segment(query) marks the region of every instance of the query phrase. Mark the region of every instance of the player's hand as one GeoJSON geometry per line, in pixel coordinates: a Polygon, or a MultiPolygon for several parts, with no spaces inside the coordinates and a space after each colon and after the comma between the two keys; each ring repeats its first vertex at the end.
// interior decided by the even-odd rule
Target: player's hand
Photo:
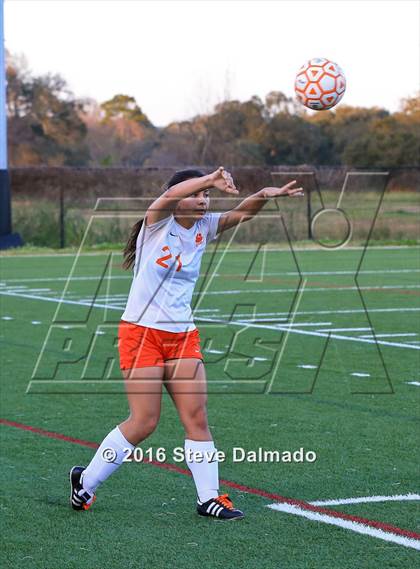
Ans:
{"type": "Polygon", "coordinates": [[[296,184],[296,179],[283,186],[279,188],[277,187],[264,187],[263,192],[264,197],[269,198],[280,197],[284,196],[295,197],[300,197],[304,195],[303,188],[301,187],[296,188],[292,187],[296,184]]]}
{"type": "Polygon", "coordinates": [[[219,167],[216,171],[209,175],[209,179],[212,186],[226,193],[235,194],[239,194],[238,190],[237,190],[232,177],[231,174],[222,167],[219,167]]]}

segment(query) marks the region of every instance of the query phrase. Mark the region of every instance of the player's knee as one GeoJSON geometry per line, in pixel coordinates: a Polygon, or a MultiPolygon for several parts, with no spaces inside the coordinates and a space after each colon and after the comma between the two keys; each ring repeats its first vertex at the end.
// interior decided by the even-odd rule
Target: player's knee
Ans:
{"type": "Polygon", "coordinates": [[[138,416],[130,417],[130,430],[132,434],[132,438],[136,439],[139,442],[144,439],[151,435],[156,428],[158,424],[159,420],[159,415],[150,415],[144,416],[138,416]]]}
{"type": "Polygon", "coordinates": [[[144,419],[143,428],[144,430],[147,434],[147,436],[151,435],[156,428],[158,424],[159,420],[159,416],[151,416],[144,419]]]}
{"type": "Polygon", "coordinates": [[[189,410],[183,414],[182,420],[185,426],[199,430],[206,430],[208,427],[207,410],[205,406],[200,406],[189,410]]]}

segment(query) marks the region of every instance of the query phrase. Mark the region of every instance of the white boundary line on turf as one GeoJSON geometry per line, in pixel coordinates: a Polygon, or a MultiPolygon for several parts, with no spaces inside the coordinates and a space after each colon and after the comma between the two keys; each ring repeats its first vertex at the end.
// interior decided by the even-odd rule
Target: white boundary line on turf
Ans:
{"type": "MultiPolygon", "coordinates": [[[[263,276],[315,276],[339,276],[343,275],[350,276],[356,276],[356,272],[359,275],[393,274],[402,274],[419,273],[420,269],[383,269],[381,270],[360,270],[359,272],[355,271],[305,271],[299,272],[295,271],[277,272],[264,272],[263,276]]],[[[214,277],[232,278],[240,276],[244,276],[236,273],[214,273],[214,277]]]]}
{"type": "MultiPolygon", "coordinates": [[[[6,296],[10,296],[18,298],[26,298],[32,300],[41,300],[49,302],[77,305],[82,306],[115,310],[121,310],[120,307],[116,307],[108,304],[93,303],[89,302],[84,302],[73,300],[66,300],[61,298],[53,297],[49,297],[30,294],[26,294],[4,291],[0,290],[0,295],[6,296]]],[[[74,325],[80,325],[80,322],[74,325]]]]}
{"type": "Polygon", "coordinates": [[[410,337],[417,336],[417,333],[382,333],[378,334],[371,334],[361,335],[358,337],[363,338],[369,338],[396,337],[410,337]]]}
{"type": "MultiPolygon", "coordinates": [[[[315,322],[317,323],[295,322],[291,323],[287,322],[280,322],[278,323],[286,327],[311,327],[323,325],[331,325],[331,322],[315,322]]],[[[279,320],[287,320],[283,318],[278,319],[274,318],[260,318],[256,317],[254,318],[244,318],[240,321],[246,323],[251,323],[272,322],[276,322],[279,320]]],[[[217,313],[215,316],[219,316],[217,313]]]]}
{"type": "Polygon", "coordinates": [[[399,535],[379,529],[357,522],[336,517],[323,513],[319,513],[301,508],[290,504],[285,504],[275,503],[267,506],[268,508],[282,512],[300,516],[311,520],[336,526],[353,531],[360,534],[378,538],[383,540],[401,545],[418,550],[420,550],[420,540],[399,535]]]}
{"type": "MultiPolygon", "coordinates": [[[[65,282],[69,281],[68,277],[57,277],[55,278],[51,277],[39,277],[35,278],[9,279],[4,279],[0,282],[0,286],[7,286],[6,283],[13,282],[54,282],[58,281],[65,282]]],[[[101,279],[104,280],[132,280],[134,276],[130,275],[124,275],[104,276],[100,275],[94,276],[72,277],[71,282],[76,281],[89,281],[101,279]]]]}
{"type": "MultiPolygon", "coordinates": [[[[348,336],[343,335],[304,330],[294,328],[286,324],[268,325],[263,325],[240,321],[233,321],[200,317],[197,317],[196,320],[204,322],[237,326],[259,328],[287,332],[304,335],[307,335],[335,339],[339,340],[373,344],[378,344],[386,346],[417,350],[420,350],[420,346],[386,341],[348,336]]],[[[36,295],[8,292],[0,290],[0,295],[16,297],[17,298],[25,298],[33,300],[39,300],[57,303],[69,304],[82,306],[86,306],[90,308],[101,308],[109,310],[117,310],[121,312],[121,307],[117,307],[109,304],[87,303],[73,300],[66,300],[59,298],[54,298],[36,295]]]]}
{"type": "MultiPolygon", "coordinates": [[[[367,312],[363,309],[337,309],[335,310],[302,311],[298,311],[294,314],[299,315],[317,315],[321,314],[325,315],[330,314],[346,314],[363,313],[367,312]]],[[[387,308],[369,309],[369,313],[396,312],[420,312],[420,307],[399,307],[397,308],[387,308]]],[[[258,314],[261,316],[289,316],[289,312],[262,312],[258,314]]],[[[217,314],[222,318],[230,318],[231,314],[226,313],[224,314],[217,314]]],[[[235,316],[243,317],[249,316],[249,313],[236,313],[235,316]]]]}
{"type": "MultiPolygon", "coordinates": [[[[75,257],[79,251],[75,251],[74,253],[43,253],[8,255],[0,254],[0,258],[6,259],[21,258],[52,257],[75,257]]],[[[367,250],[388,250],[411,249],[416,249],[420,248],[420,245],[389,245],[387,246],[373,245],[367,247],[367,250]]],[[[331,252],[324,247],[294,247],[293,251],[300,251],[304,252],[309,251],[316,251],[331,252]]],[[[82,252],[81,255],[86,256],[97,256],[109,254],[111,252],[116,253],[121,252],[118,250],[108,250],[100,252],[82,252]]],[[[365,250],[366,246],[347,246],[346,248],[340,249],[340,252],[344,251],[365,250]]],[[[255,252],[257,248],[251,249],[229,249],[229,253],[234,253],[255,252]]],[[[267,248],[267,252],[290,252],[290,248],[286,247],[280,248],[267,248]]],[[[217,253],[223,252],[225,250],[221,249],[217,253]]],[[[213,250],[208,251],[213,252],[213,250]]]]}
{"type": "MultiPolygon", "coordinates": [[[[305,289],[305,292],[333,292],[369,290],[395,290],[420,289],[420,284],[413,285],[390,285],[368,286],[320,287],[310,287],[305,289]]],[[[233,289],[213,291],[205,291],[203,297],[210,295],[226,295],[249,294],[257,294],[261,293],[265,294],[272,293],[296,293],[297,287],[292,288],[259,289],[233,289]]],[[[193,296],[201,295],[202,291],[193,292],[193,296]]]]}
{"type": "MultiPolygon", "coordinates": [[[[333,276],[345,275],[355,276],[357,271],[303,271],[300,273],[296,271],[288,271],[286,272],[276,272],[264,273],[264,276],[333,276]]],[[[68,277],[36,277],[31,278],[23,278],[1,279],[0,286],[6,286],[6,283],[39,282],[46,282],[67,281],[68,277]]],[[[382,270],[362,270],[357,273],[359,275],[404,274],[419,273],[420,269],[384,269],[382,270]]],[[[104,280],[132,280],[132,275],[116,275],[106,276],[99,275],[95,276],[88,276],[72,277],[71,281],[87,281],[96,280],[100,278],[104,280]]],[[[229,278],[237,276],[239,277],[244,275],[236,274],[214,273],[212,278],[229,278]]]]}
{"type": "Polygon", "coordinates": [[[289,326],[280,324],[272,325],[261,325],[238,320],[240,321],[234,321],[214,319],[206,317],[198,317],[197,320],[206,323],[206,322],[211,323],[238,326],[258,328],[288,332],[297,334],[314,336],[335,339],[339,340],[373,344],[378,344],[387,346],[411,349],[420,350],[420,346],[411,345],[373,339],[372,340],[364,338],[327,333],[323,333],[314,331],[304,330],[293,328],[289,326]]]}
{"type": "Polygon", "coordinates": [[[372,331],[372,329],[367,327],[363,327],[357,328],[350,327],[346,328],[325,328],[317,330],[317,331],[324,332],[340,332],[359,331],[372,331]]]}
{"type": "Polygon", "coordinates": [[[410,493],[405,495],[398,495],[384,496],[380,495],[376,496],[358,497],[349,498],[345,499],[329,500],[321,501],[312,501],[307,503],[316,506],[328,506],[347,505],[363,503],[381,502],[396,501],[420,501],[420,495],[418,494],[410,493]]]}
{"type": "MultiPolygon", "coordinates": [[[[328,315],[365,313],[365,309],[335,309],[329,310],[299,311],[295,312],[296,316],[306,315],[328,315]]],[[[393,313],[416,312],[420,312],[420,307],[395,307],[393,308],[370,308],[368,313],[393,313]]],[[[66,301],[74,300],[83,305],[88,304],[90,306],[93,300],[92,298],[81,298],[79,293],[67,295],[66,301]]],[[[195,309],[194,314],[202,311],[213,312],[219,312],[218,316],[222,318],[231,318],[231,313],[220,313],[220,309],[195,309]]],[[[275,316],[279,317],[284,316],[290,316],[290,312],[259,312],[258,316],[275,316]]],[[[128,293],[123,295],[111,295],[106,299],[109,301],[117,300],[117,302],[125,302],[128,297],[128,293]]],[[[248,317],[250,313],[235,313],[235,317],[248,317]]],[[[0,293],[4,294],[12,289],[0,289],[0,293]]],[[[114,305],[114,309],[120,309],[124,310],[124,307],[114,305]]],[[[96,304],[104,297],[95,297],[96,304]]],[[[27,289],[26,294],[30,294],[33,289],[27,289]]],[[[61,300],[61,294],[55,298],[61,300]]],[[[348,328],[341,330],[338,329],[333,331],[344,331],[348,328]]],[[[330,330],[321,330],[326,332],[330,330]]],[[[370,328],[365,329],[370,331],[370,328]]]]}
{"type": "MultiPolygon", "coordinates": [[[[23,294],[21,293],[17,294],[12,291],[11,292],[0,289],[0,294],[37,300],[41,300],[53,302],[61,302],[65,303],[91,307],[108,308],[115,310],[122,310],[120,306],[115,306],[108,304],[102,304],[95,302],[92,306],[92,300],[79,300],[63,299],[60,297],[50,297],[34,295],[27,293],[23,294]]],[[[346,314],[365,313],[365,309],[336,309],[334,310],[297,311],[293,313],[297,316],[305,315],[323,315],[346,314]]],[[[394,308],[381,308],[369,309],[369,313],[387,313],[420,312],[420,307],[396,307],[394,308]]],[[[261,312],[260,316],[289,316],[290,312],[261,312]]],[[[216,314],[221,318],[231,318],[232,314],[228,313],[216,314]]],[[[211,311],[217,311],[220,309],[195,309],[194,314],[202,310],[211,311]]],[[[241,317],[247,317],[250,313],[239,313],[234,316],[241,317]]]]}

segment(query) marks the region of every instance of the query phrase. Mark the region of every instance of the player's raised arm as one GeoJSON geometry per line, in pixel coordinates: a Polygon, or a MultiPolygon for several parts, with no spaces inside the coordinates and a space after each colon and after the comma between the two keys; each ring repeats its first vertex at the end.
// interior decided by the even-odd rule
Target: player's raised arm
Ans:
{"type": "Polygon", "coordinates": [[[271,198],[286,196],[293,197],[299,197],[304,195],[302,187],[294,188],[296,181],[292,181],[281,187],[266,187],[245,199],[235,208],[222,214],[219,221],[218,232],[228,229],[242,222],[247,221],[253,218],[271,198]]]}
{"type": "Polygon", "coordinates": [[[213,188],[216,188],[226,193],[235,194],[239,194],[234,184],[232,176],[220,166],[217,170],[210,174],[201,177],[188,179],[177,184],[171,187],[167,190],[151,204],[146,213],[146,225],[152,224],[171,215],[174,211],[179,201],[199,192],[213,188]]]}

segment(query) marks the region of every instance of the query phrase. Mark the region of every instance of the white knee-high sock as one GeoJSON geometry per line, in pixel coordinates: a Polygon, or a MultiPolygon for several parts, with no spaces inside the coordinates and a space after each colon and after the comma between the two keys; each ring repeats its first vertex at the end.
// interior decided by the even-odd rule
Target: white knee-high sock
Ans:
{"type": "Polygon", "coordinates": [[[96,488],[110,476],[122,463],[124,457],[131,454],[123,449],[134,449],[134,447],[123,435],[118,426],[107,435],[99,447],[94,456],[82,475],[81,481],[83,488],[91,492],[95,492],[96,488]]]}
{"type": "Polygon", "coordinates": [[[218,468],[218,460],[210,461],[205,453],[217,452],[213,441],[195,441],[187,438],[184,445],[186,461],[194,480],[197,492],[198,498],[202,503],[218,496],[219,483],[218,468]],[[198,452],[202,453],[203,459],[201,462],[196,460],[189,460],[189,452],[193,453],[198,452]]]}

